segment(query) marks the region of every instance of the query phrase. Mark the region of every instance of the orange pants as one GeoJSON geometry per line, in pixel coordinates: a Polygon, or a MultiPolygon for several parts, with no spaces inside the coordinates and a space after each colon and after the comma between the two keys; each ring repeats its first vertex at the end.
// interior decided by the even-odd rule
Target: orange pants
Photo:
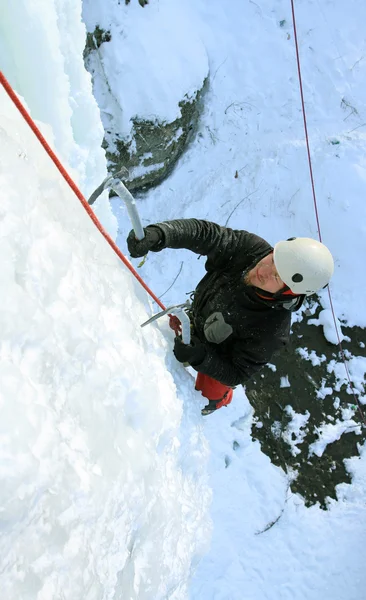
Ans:
{"type": "Polygon", "coordinates": [[[233,395],[233,389],[206,375],[199,372],[196,379],[195,388],[196,390],[201,391],[202,395],[209,400],[213,401],[217,401],[216,408],[220,408],[227,405],[231,403],[233,395]]]}

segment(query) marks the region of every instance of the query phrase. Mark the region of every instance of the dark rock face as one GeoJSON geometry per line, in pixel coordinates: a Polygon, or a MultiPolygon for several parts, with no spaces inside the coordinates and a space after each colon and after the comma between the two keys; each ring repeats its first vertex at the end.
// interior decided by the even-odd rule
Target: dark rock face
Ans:
{"type": "Polygon", "coordinates": [[[102,29],[97,26],[93,33],[88,32],[87,34],[86,43],[84,51],[84,61],[86,61],[90,53],[95,50],[99,49],[102,44],[111,40],[111,35],[110,31],[106,31],[102,29]]]}
{"type": "MultiPolygon", "coordinates": [[[[310,301],[302,321],[293,323],[291,340],[287,349],[273,359],[273,365],[266,368],[249,382],[245,392],[256,413],[252,430],[253,439],[259,439],[263,453],[268,455],[274,464],[283,468],[289,475],[291,490],[303,496],[308,507],[318,502],[322,508],[327,508],[327,498],[337,498],[336,484],[351,482],[351,477],[347,470],[344,459],[359,455],[359,448],[366,440],[366,432],[358,406],[348,382],[340,347],[330,343],[325,339],[322,328],[311,324],[321,311],[317,301],[310,301]]],[[[365,330],[355,327],[351,328],[341,327],[346,338],[342,343],[345,358],[348,364],[352,357],[366,357],[365,343],[366,339],[365,330]]],[[[366,406],[362,407],[365,398],[365,378],[354,390],[366,416],[366,406]]]]}
{"type": "Polygon", "coordinates": [[[193,99],[186,98],[179,102],[181,117],[172,122],[166,122],[146,120],[135,118],[133,121],[132,140],[124,141],[117,133],[113,137],[113,145],[118,151],[112,151],[106,139],[104,145],[108,162],[108,169],[112,172],[116,172],[123,166],[129,170],[130,176],[126,182],[130,191],[144,191],[159,184],[167,177],[193,137],[197,129],[202,102],[201,102],[206,83],[195,95],[193,99]]]}
{"type": "MultiPolygon", "coordinates": [[[[148,4],[148,0],[138,0],[139,4],[143,7],[148,4]]],[[[125,0],[125,4],[128,5],[130,2],[130,0],[125,0]]]]}

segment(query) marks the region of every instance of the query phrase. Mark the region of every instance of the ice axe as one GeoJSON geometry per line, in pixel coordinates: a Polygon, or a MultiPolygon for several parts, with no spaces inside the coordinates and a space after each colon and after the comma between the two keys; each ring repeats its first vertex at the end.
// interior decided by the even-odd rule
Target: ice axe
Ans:
{"type": "Polygon", "coordinates": [[[122,199],[126,206],[137,240],[142,240],[145,236],[144,232],[136,206],[135,199],[125,186],[121,179],[127,179],[129,176],[128,168],[122,167],[122,169],[115,173],[106,177],[91,195],[88,200],[88,204],[92,205],[106,188],[110,188],[122,199]]]}
{"type": "MultiPolygon", "coordinates": [[[[105,189],[110,188],[123,200],[127,208],[130,219],[137,239],[142,240],[145,236],[143,228],[137,210],[135,200],[123,183],[121,179],[126,179],[130,176],[127,168],[123,167],[119,171],[111,175],[107,176],[91,195],[88,200],[88,204],[92,205],[102,193],[105,189]]],[[[189,303],[187,302],[180,305],[175,305],[164,310],[151,318],[140,326],[143,327],[166,314],[171,315],[179,316],[182,326],[182,339],[184,343],[190,344],[190,322],[189,317],[185,311],[189,307],[189,303]]]]}
{"type": "Polygon", "coordinates": [[[186,344],[190,344],[190,319],[186,311],[190,309],[191,304],[188,299],[185,303],[171,306],[160,312],[154,315],[140,326],[143,327],[159,319],[165,315],[173,315],[178,317],[181,323],[182,333],[182,341],[186,344]]]}

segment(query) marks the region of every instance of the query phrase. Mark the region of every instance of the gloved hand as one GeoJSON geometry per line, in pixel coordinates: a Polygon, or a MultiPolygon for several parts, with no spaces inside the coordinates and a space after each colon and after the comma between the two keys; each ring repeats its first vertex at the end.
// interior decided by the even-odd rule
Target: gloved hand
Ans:
{"type": "Polygon", "coordinates": [[[163,241],[164,235],[161,229],[157,226],[149,226],[146,228],[144,228],[145,237],[141,240],[137,240],[135,234],[134,230],[131,230],[127,238],[127,244],[130,255],[134,258],[142,257],[146,255],[148,251],[153,250],[153,251],[158,249],[158,244],[163,241]]]}
{"type": "Polygon", "coordinates": [[[186,362],[193,366],[198,364],[202,362],[205,357],[206,353],[205,345],[195,338],[191,339],[191,344],[184,344],[181,338],[177,336],[175,339],[173,352],[175,357],[179,362],[184,363],[186,362]]]}

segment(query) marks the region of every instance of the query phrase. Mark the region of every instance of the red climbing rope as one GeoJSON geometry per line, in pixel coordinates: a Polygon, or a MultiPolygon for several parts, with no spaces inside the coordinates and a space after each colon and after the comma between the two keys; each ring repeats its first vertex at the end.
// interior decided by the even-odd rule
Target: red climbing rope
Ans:
{"type": "Polygon", "coordinates": [[[155,295],[139,275],[111,238],[103,227],[84,197],[59,160],[22,104],[9,83],[0,70],[0,82],[9,96],[16,106],[50,157],[61,174],[75,194],[94,223],[100,232],[118,256],[148,293],[161,308],[165,311],[165,307],[162,303],[155,295]]]}
{"type": "MultiPolygon", "coordinates": [[[[296,54],[300,93],[305,134],[308,160],[312,190],[315,214],[318,230],[319,241],[322,241],[317,199],[316,196],[310,148],[307,123],[306,112],[304,98],[299,50],[298,43],[296,20],[295,13],[294,0],[291,0],[292,17],[296,54]]],[[[350,374],[340,336],[330,289],[328,286],[328,292],[331,310],[341,355],[345,368],[350,388],[362,419],[366,425],[366,419],[360,402],[355,392],[355,389],[351,380],[350,374]]]]}

